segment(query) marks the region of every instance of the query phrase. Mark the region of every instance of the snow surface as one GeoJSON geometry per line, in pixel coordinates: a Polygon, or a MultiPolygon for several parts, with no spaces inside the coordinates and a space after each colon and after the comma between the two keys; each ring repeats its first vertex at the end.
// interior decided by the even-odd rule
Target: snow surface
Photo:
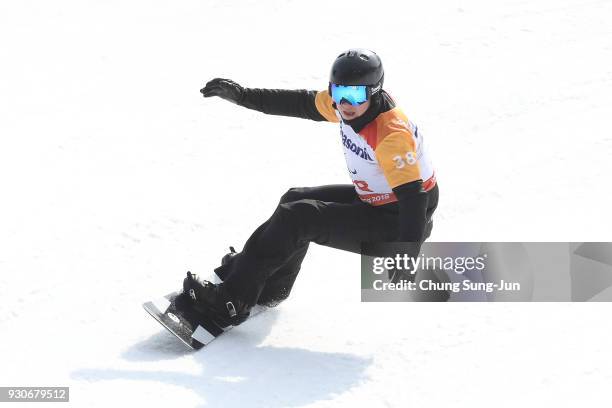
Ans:
{"type": "Polygon", "coordinates": [[[354,45],[377,50],[385,63],[387,88],[427,138],[442,191],[432,241],[610,241],[612,197],[610,184],[612,81],[612,2],[575,0],[391,2],[257,1],[44,1],[24,0],[0,2],[0,386],[71,386],[71,406],[252,407],[422,407],[611,406],[610,304],[360,304],[359,256],[312,245],[291,298],[274,311],[260,315],[198,353],[188,352],[141,309],[141,303],[178,287],[186,270],[208,274],[231,243],[240,248],[253,229],[271,214],[280,195],[290,187],[349,182],[335,125],[259,114],[216,99],[204,100],[198,91],[212,77],[229,77],[249,87],[325,89],[330,64],[339,52],[354,45]]]}

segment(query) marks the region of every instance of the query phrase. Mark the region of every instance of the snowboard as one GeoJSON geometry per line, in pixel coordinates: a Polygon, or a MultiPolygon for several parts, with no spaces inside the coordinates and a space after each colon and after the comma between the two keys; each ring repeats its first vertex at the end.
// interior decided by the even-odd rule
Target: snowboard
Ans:
{"type": "MultiPolygon", "coordinates": [[[[144,303],[143,308],[157,321],[166,329],[180,340],[184,344],[191,349],[198,350],[207,345],[227,331],[231,330],[233,326],[222,328],[211,319],[198,313],[190,307],[187,301],[186,296],[182,291],[175,291],[163,297],[144,303]]],[[[268,308],[260,305],[251,308],[250,318],[268,308]]]]}

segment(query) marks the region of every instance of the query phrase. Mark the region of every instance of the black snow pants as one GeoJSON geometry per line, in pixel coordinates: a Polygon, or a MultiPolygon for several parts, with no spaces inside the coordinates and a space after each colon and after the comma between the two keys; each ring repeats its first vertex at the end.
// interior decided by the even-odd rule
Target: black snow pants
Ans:
{"type": "MultiPolygon", "coordinates": [[[[398,226],[398,204],[393,203],[375,207],[363,202],[358,198],[353,185],[328,185],[319,187],[303,188],[292,188],[283,195],[276,209],[270,218],[253,232],[240,253],[234,256],[229,264],[216,269],[216,273],[224,279],[225,285],[231,294],[252,306],[256,304],[273,304],[282,301],[289,295],[311,242],[360,254],[361,242],[396,242],[399,233],[398,226]]],[[[427,224],[424,239],[428,237],[432,227],[431,216],[437,206],[438,198],[438,189],[436,185],[428,194],[427,224]]]]}

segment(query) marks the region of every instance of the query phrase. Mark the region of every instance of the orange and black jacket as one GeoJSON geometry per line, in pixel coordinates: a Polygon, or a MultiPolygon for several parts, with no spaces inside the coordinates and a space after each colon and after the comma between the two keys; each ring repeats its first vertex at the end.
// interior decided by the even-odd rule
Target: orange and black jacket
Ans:
{"type": "Polygon", "coordinates": [[[359,198],[370,205],[397,209],[399,217],[399,241],[422,242],[428,209],[432,210],[432,203],[428,204],[429,192],[435,193],[435,200],[437,205],[437,183],[429,157],[423,146],[422,139],[417,127],[397,108],[393,99],[384,90],[371,99],[371,105],[363,115],[353,120],[343,120],[327,91],[292,90],[245,88],[242,98],[238,101],[239,105],[268,114],[295,117],[313,120],[340,123],[347,167],[359,198]]]}

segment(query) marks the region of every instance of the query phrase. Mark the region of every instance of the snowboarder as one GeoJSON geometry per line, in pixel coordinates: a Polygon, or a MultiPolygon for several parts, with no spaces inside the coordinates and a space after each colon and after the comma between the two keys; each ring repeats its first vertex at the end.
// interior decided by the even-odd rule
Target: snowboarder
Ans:
{"type": "Polygon", "coordinates": [[[222,327],[240,324],[249,316],[250,309],[257,304],[276,305],[288,296],[296,278],[310,242],[359,253],[361,242],[380,242],[409,241],[414,243],[410,252],[416,257],[422,242],[430,235],[432,224],[431,217],[438,204],[438,188],[431,162],[418,129],[396,105],[390,95],[383,89],[384,73],[381,60],[376,53],[365,49],[351,49],[339,55],[333,63],[327,91],[319,91],[246,88],[229,79],[216,78],[208,82],[201,92],[205,98],[216,96],[241,106],[268,114],[339,123],[345,158],[352,184],[289,189],[283,196],[271,217],[253,232],[240,253],[232,252],[224,257],[222,265],[214,270],[224,281],[218,284],[200,280],[189,272],[183,283],[183,291],[198,312],[209,314],[222,327]]]}

